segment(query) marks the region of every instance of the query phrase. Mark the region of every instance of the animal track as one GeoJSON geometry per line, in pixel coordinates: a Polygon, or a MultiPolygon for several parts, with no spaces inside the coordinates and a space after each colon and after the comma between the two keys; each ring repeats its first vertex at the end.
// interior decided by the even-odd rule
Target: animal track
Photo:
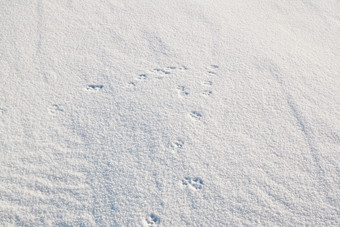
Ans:
{"type": "Polygon", "coordinates": [[[55,115],[59,112],[64,112],[64,111],[61,107],[60,105],[54,104],[49,108],[49,113],[53,115],[55,115]]]}
{"type": "Polygon", "coordinates": [[[160,223],[160,218],[156,215],[152,213],[152,214],[149,215],[145,220],[146,227],[151,227],[158,226],[160,223]]]}
{"type": "Polygon", "coordinates": [[[217,65],[210,65],[208,68],[208,73],[213,75],[217,75],[218,74],[214,71],[220,67],[217,65]]]}
{"type": "MultiPolygon", "coordinates": [[[[204,90],[201,94],[205,96],[209,96],[213,94],[212,90],[211,90],[205,89],[207,90],[204,90]]],[[[204,81],[203,84],[203,85],[208,86],[212,86],[213,84],[214,83],[210,80],[206,80],[208,81],[204,81]]]]}
{"type": "Polygon", "coordinates": [[[149,77],[145,74],[139,74],[137,78],[139,80],[145,80],[149,77]]]}
{"type": "Polygon", "coordinates": [[[202,114],[200,112],[196,111],[192,111],[190,114],[191,117],[195,119],[200,120],[202,118],[202,114]]]}
{"type": "Polygon", "coordinates": [[[136,86],[136,83],[132,81],[131,80],[128,84],[131,86],[136,86]]]}
{"type": "Polygon", "coordinates": [[[105,86],[101,85],[88,85],[86,89],[90,91],[96,91],[100,90],[105,86]]]}
{"type": "Polygon", "coordinates": [[[187,186],[191,188],[196,190],[200,190],[204,188],[203,187],[204,183],[202,179],[198,177],[186,177],[182,180],[182,184],[187,186]]]}
{"type": "Polygon", "coordinates": [[[5,109],[1,108],[0,109],[0,116],[6,113],[7,111],[5,109]]]}
{"type": "Polygon", "coordinates": [[[173,66],[168,66],[167,69],[170,70],[177,70],[175,69],[182,70],[187,70],[189,69],[185,66],[183,65],[179,67],[173,66]]]}
{"type": "Polygon", "coordinates": [[[155,68],[151,71],[158,73],[159,75],[159,73],[167,75],[171,74],[174,70],[187,70],[189,69],[185,66],[175,67],[177,66],[169,66],[165,68],[155,68]]]}
{"type": "MultiPolygon", "coordinates": [[[[164,68],[155,68],[151,70],[146,71],[153,76],[157,76],[155,78],[159,79],[163,79],[165,75],[169,75],[179,70],[181,71],[184,70],[188,70],[188,68],[187,67],[182,65],[182,66],[179,67],[175,66],[168,66],[164,68]]],[[[137,78],[139,80],[144,80],[148,78],[149,76],[146,74],[139,74],[137,78]]]]}
{"type": "Polygon", "coordinates": [[[185,66],[183,65],[177,68],[180,70],[187,70],[189,69],[185,66]]]}
{"type": "Polygon", "coordinates": [[[184,144],[184,141],[180,140],[177,140],[174,144],[176,148],[180,148],[179,149],[183,148],[184,144]]]}
{"type": "Polygon", "coordinates": [[[184,141],[180,139],[176,140],[176,141],[171,143],[171,146],[174,151],[176,151],[181,150],[184,146],[184,141]]]}
{"type": "Polygon", "coordinates": [[[203,84],[204,85],[210,86],[214,84],[213,83],[212,81],[204,81],[203,84]]]}
{"type": "Polygon", "coordinates": [[[168,74],[172,74],[170,72],[164,69],[159,68],[155,68],[154,70],[155,72],[159,72],[167,75],[168,74]]]}
{"type": "Polygon", "coordinates": [[[212,95],[212,91],[210,90],[206,90],[202,92],[203,95],[208,96],[212,95]]]}
{"type": "Polygon", "coordinates": [[[180,93],[182,96],[186,96],[189,95],[189,89],[184,86],[178,86],[177,89],[180,93]]]}

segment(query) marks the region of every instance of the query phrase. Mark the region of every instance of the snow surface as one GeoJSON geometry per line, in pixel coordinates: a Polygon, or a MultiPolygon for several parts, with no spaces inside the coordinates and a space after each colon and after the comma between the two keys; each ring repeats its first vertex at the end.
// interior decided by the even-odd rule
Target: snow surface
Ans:
{"type": "Polygon", "coordinates": [[[34,1],[2,0],[0,6],[0,225],[35,226],[243,226],[340,226],[340,0],[214,0],[124,0],[38,0],[34,1]]]}

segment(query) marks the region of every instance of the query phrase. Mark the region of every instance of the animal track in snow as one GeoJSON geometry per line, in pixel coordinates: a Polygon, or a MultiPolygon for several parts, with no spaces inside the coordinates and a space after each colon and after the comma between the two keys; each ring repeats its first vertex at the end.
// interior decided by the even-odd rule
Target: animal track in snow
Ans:
{"type": "Polygon", "coordinates": [[[208,86],[212,86],[213,84],[213,82],[209,80],[208,81],[204,81],[203,84],[204,85],[208,86]]]}
{"type": "Polygon", "coordinates": [[[179,141],[178,139],[175,143],[174,141],[174,145],[175,147],[180,149],[183,148],[184,144],[184,141],[183,141],[179,139],[179,141]]]}
{"type": "Polygon", "coordinates": [[[182,149],[183,149],[184,145],[184,141],[180,139],[177,140],[171,143],[171,145],[170,145],[173,151],[178,151],[182,149]]]}
{"type": "Polygon", "coordinates": [[[86,89],[90,91],[97,91],[103,89],[104,86],[102,85],[88,85],[86,89]]]}
{"type": "Polygon", "coordinates": [[[159,225],[160,223],[160,218],[156,215],[152,213],[152,214],[149,215],[145,220],[145,225],[143,226],[150,227],[154,227],[159,225]]]}
{"type": "Polygon", "coordinates": [[[196,190],[200,190],[204,188],[203,187],[204,183],[202,179],[198,177],[186,177],[182,180],[182,184],[187,186],[191,188],[196,190]]]}
{"type": "Polygon", "coordinates": [[[187,67],[182,65],[182,66],[179,67],[175,66],[159,67],[147,71],[148,74],[144,74],[139,74],[137,78],[139,80],[143,80],[148,78],[149,76],[147,75],[149,74],[153,76],[158,79],[162,79],[167,75],[169,75],[174,73],[177,71],[189,70],[188,69],[187,67]]]}
{"type": "Polygon", "coordinates": [[[189,95],[189,89],[184,86],[178,86],[177,89],[178,90],[180,95],[185,96],[189,95]]]}
{"type": "Polygon", "coordinates": [[[180,71],[184,70],[188,70],[189,69],[185,66],[183,65],[178,67],[174,66],[169,66],[165,68],[168,70],[182,70],[180,71]]]}
{"type": "Polygon", "coordinates": [[[131,81],[127,84],[130,86],[136,86],[136,83],[132,81],[131,81]]]}
{"type": "Polygon", "coordinates": [[[208,73],[213,75],[217,75],[217,73],[212,71],[208,71],[208,73]]]}
{"type": "Polygon", "coordinates": [[[168,70],[160,68],[156,68],[152,71],[160,73],[167,75],[172,73],[168,70]]]}
{"type": "Polygon", "coordinates": [[[60,105],[54,104],[50,107],[49,108],[49,113],[53,115],[59,114],[57,113],[59,112],[64,112],[64,111],[61,107],[60,105]]]}
{"type": "Polygon", "coordinates": [[[206,90],[202,92],[202,95],[208,96],[212,95],[212,91],[210,90],[206,90]]]}
{"type": "Polygon", "coordinates": [[[137,78],[139,80],[145,80],[149,77],[145,74],[139,74],[137,78]]]}
{"type": "Polygon", "coordinates": [[[180,70],[187,70],[189,69],[185,66],[183,65],[177,68],[180,70]]]}
{"type": "Polygon", "coordinates": [[[5,114],[7,112],[6,109],[0,108],[0,116],[5,114]]]}
{"type": "Polygon", "coordinates": [[[208,68],[208,73],[213,75],[217,75],[218,74],[214,71],[220,67],[217,65],[210,65],[208,68]]]}
{"type": "Polygon", "coordinates": [[[200,120],[202,118],[202,114],[200,112],[196,111],[192,111],[190,114],[191,117],[195,119],[200,120]]]}
{"type": "Polygon", "coordinates": [[[169,67],[161,68],[154,68],[152,71],[158,74],[167,75],[171,74],[175,71],[180,70],[180,71],[187,70],[189,69],[185,66],[175,67],[177,66],[167,66],[169,67]]]}

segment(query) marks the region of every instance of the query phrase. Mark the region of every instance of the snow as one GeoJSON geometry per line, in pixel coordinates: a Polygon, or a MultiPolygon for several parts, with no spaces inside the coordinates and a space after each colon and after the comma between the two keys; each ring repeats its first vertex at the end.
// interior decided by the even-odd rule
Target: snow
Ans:
{"type": "Polygon", "coordinates": [[[266,0],[256,1],[206,0],[168,1],[122,0],[82,1],[76,0],[3,1],[0,5],[0,174],[0,226],[253,226],[340,226],[340,220],[340,4],[339,0],[266,0]]]}

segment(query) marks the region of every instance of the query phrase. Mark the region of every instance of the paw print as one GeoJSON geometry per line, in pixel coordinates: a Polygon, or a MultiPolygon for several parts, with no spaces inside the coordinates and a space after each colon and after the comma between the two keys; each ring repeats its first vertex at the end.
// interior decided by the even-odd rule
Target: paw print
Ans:
{"type": "Polygon", "coordinates": [[[204,184],[202,179],[198,177],[186,177],[182,180],[182,184],[187,186],[191,188],[196,190],[200,190],[204,188],[203,187],[204,184]]]}
{"type": "Polygon", "coordinates": [[[86,89],[89,91],[97,91],[103,89],[104,86],[102,85],[88,85],[86,89]]]}
{"type": "Polygon", "coordinates": [[[61,105],[54,104],[48,108],[49,113],[52,115],[56,115],[61,112],[65,112],[64,111],[61,105]]]}
{"type": "Polygon", "coordinates": [[[137,78],[139,80],[145,80],[149,77],[145,74],[139,74],[137,78]]]}
{"type": "Polygon", "coordinates": [[[210,90],[206,90],[202,92],[202,95],[208,96],[212,95],[212,91],[210,90]]]}
{"type": "Polygon", "coordinates": [[[190,114],[190,115],[193,119],[200,120],[202,118],[202,114],[200,112],[196,111],[192,111],[190,114]]]}
{"type": "Polygon", "coordinates": [[[208,73],[213,75],[217,75],[218,74],[214,71],[216,70],[220,67],[217,65],[210,65],[208,68],[208,73]]]}
{"type": "Polygon", "coordinates": [[[179,91],[180,95],[185,96],[189,95],[189,89],[187,87],[183,86],[178,86],[177,89],[179,91]]]}
{"type": "Polygon", "coordinates": [[[152,213],[152,214],[149,215],[145,220],[145,225],[143,226],[148,227],[154,227],[159,225],[160,223],[160,218],[156,215],[152,213]]]}
{"type": "Polygon", "coordinates": [[[6,109],[0,108],[0,116],[6,113],[7,112],[6,109]]]}
{"type": "Polygon", "coordinates": [[[166,75],[171,74],[167,69],[155,68],[154,71],[159,73],[166,74],[166,75]]]}
{"type": "Polygon", "coordinates": [[[173,152],[180,151],[182,148],[183,150],[184,145],[184,141],[180,139],[179,139],[175,141],[170,144],[171,148],[173,152]]]}

